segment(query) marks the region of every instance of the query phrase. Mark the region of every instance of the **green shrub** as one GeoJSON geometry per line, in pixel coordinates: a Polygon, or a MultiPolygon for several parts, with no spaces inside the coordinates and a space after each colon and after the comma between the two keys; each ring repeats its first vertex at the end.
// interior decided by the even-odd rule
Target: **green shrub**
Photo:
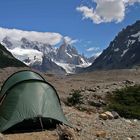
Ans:
{"type": "Polygon", "coordinates": [[[113,94],[108,95],[107,98],[109,102],[108,103],[107,109],[117,111],[120,115],[121,116],[127,118],[133,118],[140,119],[140,85],[135,85],[133,86],[129,86],[128,88],[128,86],[122,89],[114,91],[113,94]]]}
{"type": "Polygon", "coordinates": [[[72,93],[70,94],[71,96],[67,98],[67,101],[69,105],[74,105],[83,103],[82,102],[82,95],[79,93],[82,91],[78,90],[72,90],[72,93]]]}

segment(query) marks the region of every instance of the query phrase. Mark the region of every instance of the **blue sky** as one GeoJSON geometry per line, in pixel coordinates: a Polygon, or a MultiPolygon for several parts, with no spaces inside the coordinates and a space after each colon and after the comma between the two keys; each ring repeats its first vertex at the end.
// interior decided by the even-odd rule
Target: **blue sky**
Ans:
{"type": "Polygon", "coordinates": [[[13,28],[32,31],[50,32],[54,32],[59,33],[65,36],[68,36],[73,39],[78,41],[73,44],[79,51],[80,53],[84,53],[87,57],[100,52],[107,47],[110,42],[114,39],[118,32],[128,25],[133,23],[140,18],[140,1],[138,0],[79,0],[22,0],[1,0],[0,17],[0,27],[7,28],[13,28]]]}

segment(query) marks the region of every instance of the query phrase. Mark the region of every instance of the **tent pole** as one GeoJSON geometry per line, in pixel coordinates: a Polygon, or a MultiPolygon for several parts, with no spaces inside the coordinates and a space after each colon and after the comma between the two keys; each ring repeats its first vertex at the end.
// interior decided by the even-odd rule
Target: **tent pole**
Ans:
{"type": "Polygon", "coordinates": [[[42,121],[42,118],[40,116],[39,119],[42,130],[43,132],[44,129],[42,121]]]}

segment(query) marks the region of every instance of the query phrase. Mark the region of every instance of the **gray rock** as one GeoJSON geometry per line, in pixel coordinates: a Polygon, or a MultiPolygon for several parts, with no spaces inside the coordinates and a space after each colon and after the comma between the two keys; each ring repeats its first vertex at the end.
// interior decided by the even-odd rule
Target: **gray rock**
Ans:
{"type": "Polygon", "coordinates": [[[117,112],[113,111],[111,112],[114,118],[114,119],[118,119],[119,118],[119,114],[117,112]]]}

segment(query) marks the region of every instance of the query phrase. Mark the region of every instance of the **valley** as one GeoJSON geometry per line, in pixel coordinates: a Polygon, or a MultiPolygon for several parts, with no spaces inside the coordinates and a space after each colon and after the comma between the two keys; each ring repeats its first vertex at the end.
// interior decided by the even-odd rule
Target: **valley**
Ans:
{"type": "MultiPolygon", "coordinates": [[[[113,90],[121,88],[127,85],[140,84],[140,69],[125,69],[123,70],[98,71],[93,72],[75,75],[61,76],[51,74],[43,73],[39,73],[50,83],[55,87],[58,92],[60,98],[62,103],[63,110],[67,118],[72,124],[74,127],[76,129],[71,131],[76,135],[77,139],[82,140],[90,140],[101,139],[105,140],[109,139],[114,140],[124,140],[130,138],[134,140],[139,140],[140,121],[135,119],[125,119],[121,117],[117,119],[105,120],[100,119],[99,116],[100,113],[103,112],[102,107],[97,107],[91,106],[85,101],[92,100],[96,101],[95,95],[99,96],[104,102],[105,98],[105,95],[110,92],[110,94],[113,90]],[[69,95],[73,89],[76,90],[82,90],[81,94],[83,95],[84,103],[80,107],[85,109],[81,111],[73,106],[67,106],[65,103],[67,99],[70,95],[69,95]],[[101,132],[105,133],[97,138],[97,133],[101,132]]],[[[5,135],[6,140],[10,139],[11,140],[20,140],[24,139],[29,140],[38,140],[38,139],[42,140],[48,138],[51,140],[55,140],[59,138],[56,130],[50,131],[46,131],[41,132],[37,132],[9,135],[5,135]]],[[[11,74],[16,71],[23,69],[24,68],[13,68],[9,67],[10,68],[0,69],[0,80],[1,85],[6,78],[11,74]]]]}

